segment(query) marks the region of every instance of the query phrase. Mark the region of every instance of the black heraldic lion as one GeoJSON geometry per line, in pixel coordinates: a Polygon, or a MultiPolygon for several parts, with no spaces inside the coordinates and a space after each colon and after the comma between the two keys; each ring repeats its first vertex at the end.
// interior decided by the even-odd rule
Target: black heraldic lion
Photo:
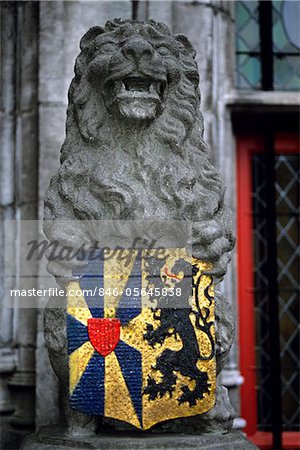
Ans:
{"type": "MultiPolygon", "coordinates": [[[[186,402],[191,406],[196,405],[196,401],[203,398],[204,394],[209,392],[208,374],[198,369],[197,364],[198,360],[211,359],[214,354],[214,341],[210,329],[214,322],[208,322],[201,311],[198,299],[197,286],[194,286],[196,290],[195,294],[196,300],[197,312],[192,311],[189,303],[189,299],[192,293],[192,275],[196,273],[198,269],[183,259],[179,259],[172,268],[172,275],[176,277],[182,271],[183,277],[176,287],[181,289],[180,308],[174,308],[174,298],[162,297],[159,293],[155,298],[157,304],[154,309],[154,318],[160,323],[156,329],[148,323],[145,338],[150,345],[163,344],[166,338],[174,335],[175,339],[180,339],[183,345],[181,349],[177,351],[169,349],[164,350],[157,359],[156,366],[152,368],[162,373],[162,380],[158,383],[149,374],[148,383],[145,389],[145,394],[149,394],[149,398],[153,400],[159,396],[164,396],[167,392],[171,397],[176,385],[177,377],[176,372],[195,382],[195,386],[191,391],[186,384],[180,389],[184,392],[177,400],[179,404],[186,402]],[[195,314],[197,327],[206,333],[211,345],[210,355],[203,357],[200,353],[195,330],[190,319],[190,314],[195,314]],[[201,317],[203,325],[199,324],[201,317]]],[[[161,293],[164,286],[161,280],[161,271],[166,261],[153,258],[147,258],[145,262],[148,284],[161,293]]],[[[212,298],[208,297],[210,303],[212,298]]]]}
{"type": "MultiPolygon", "coordinates": [[[[78,237],[78,227],[72,234],[72,222],[64,232],[54,219],[84,219],[109,220],[113,219],[187,220],[193,221],[193,257],[213,263],[212,274],[221,279],[225,273],[234,241],[228,211],[223,202],[224,187],[218,173],[211,163],[203,138],[203,120],[199,109],[200,103],[198,68],[195,59],[195,52],[187,38],[181,35],[172,36],[166,25],[152,21],[145,23],[117,20],[106,23],[104,28],[92,27],[81,40],[81,52],[76,60],[75,75],[69,90],[66,137],[61,153],[61,166],[57,174],[52,178],[45,202],[45,232],[50,240],[59,239],[63,245],[74,245],[77,238],[89,241],[90,235],[86,231],[82,220],[82,235],[78,237]]],[[[62,262],[50,261],[47,267],[60,283],[71,278],[73,268],[62,262]]],[[[51,314],[46,311],[46,338],[54,367],[54,352],[66,346],[63,337],[55,336],[55,351],[51,347],[51,314]]],[[[181,400],[194,403],[186,392],[181,400]]]]}

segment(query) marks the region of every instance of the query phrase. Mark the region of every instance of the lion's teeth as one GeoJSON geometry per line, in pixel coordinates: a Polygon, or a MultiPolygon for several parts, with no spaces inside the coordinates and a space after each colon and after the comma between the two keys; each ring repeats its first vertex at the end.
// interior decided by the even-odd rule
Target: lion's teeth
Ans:
{"type": "Polygon", "coordinates": [[[157,85],[159,83],[151,83],[149,90],[150,93],[152,93],[156,94],[158,92],[157,85]]]}
{"type": "Polygon", "coordinates": [[[164,83],[162,82],[156,82],[152,84],[150,88],[150,92],[157,95],[157,94],[161,97],[163,96],[164,92],[164,83]]]}

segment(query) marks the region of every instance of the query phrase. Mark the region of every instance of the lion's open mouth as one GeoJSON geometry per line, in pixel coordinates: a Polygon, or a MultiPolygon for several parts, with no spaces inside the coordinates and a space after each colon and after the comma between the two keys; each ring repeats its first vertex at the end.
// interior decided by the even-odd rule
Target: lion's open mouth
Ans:
{"type": "Polygon", "coordinates": [[[127,77],[122,80],[121,89],[121,94],[129,97],[136,96],[136,97],[157,98],[157,100],[162,100],[165,90],[167,84],[163,81],[153,80],[149,78],[130,76],[132,77],[127,77]]]}
{"type": "Polygon", "coordinates": [[[157,79],[137,74],[130,74],[119,80],[111,81],[111,89],[115,92],[113,104],[117,105],[118,109],[122,116],[128,118],[136,120],[152,120],[162,111],[165,99],[167,88],[167,82],[163,79],[157,79]]]}

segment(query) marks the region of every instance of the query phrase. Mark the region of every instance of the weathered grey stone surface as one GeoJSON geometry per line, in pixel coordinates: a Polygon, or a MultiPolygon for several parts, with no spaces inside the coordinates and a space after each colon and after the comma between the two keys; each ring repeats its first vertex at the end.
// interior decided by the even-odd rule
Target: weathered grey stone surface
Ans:
{"type": "MultiPolygon", "coordinates": [[[[203,139],[203,120],[199,108],[200,102],[198,70],[193,47],[184,35],[173,36],[165,25],[152,21],[145,23],[119,20],[107,22],[104,28],[92,27],[81,40],[81,52],[76,61],[74,78],[70,87],[66,137],[61,154],[61,167],[51,182],[45,201],[45,232],[50,240],[59,238],[64,243],[74,244],[75,237],[69,230],[65,233],[54,219],[89,219],[108,220],[115,219],[188,220],[194,223],[191,243],[194,257],[213,263],[211,273],[217,282],[222,279],[226,271],[234,241],[229,211],[224,204],[224,187],[218,172],[210,162],[209,154],[203,139]]],[[[45,312],[45,338],[53,368],[61,380],[65,391],[67,387],[66,335],[63,308],[56,308],[53,299],[45,312]]],[[[193,423],[194,431],[217,433],[231,428],[233,413],[225,388],[217,390],[216,406],[210,411],[197,418],[197,424],[193,423]]],[[[217,294],[217,366],[220,371],[227,359],[233,336],[233,327],[229,304],[217,294]]],[[[82,414],[67,410],[68,429],[79,434],[96,430],[96,421],[82,414]]],[[[72,268],[56,262],[48,265],[59,284],[72,278],[72,268]]],[[[87,234],[83,231],[83,238],[87,240],[87,234]]]]}
{"type": "Polygon", "coordinates": [[[110,450],[126,449],[131,450],[155,450],[159,449],[172,450],[204,449],[219,450],[246,450],[257,449],[254,445],[245,439],[241,433],[232,431],[228,433],[217,433],[213,435],[184,435],[145,433],[141,436],[141,433],[136,433],[126,434],[122,433],[110,435],[110,434],[89,438],[80,437],[72,438],[66,436],[62,430],[54,427],[42,427],[37,436],[31,436],[23,443],[22,450],[30,449],[35,450],[63,450],[67,448],[110,450]]]}

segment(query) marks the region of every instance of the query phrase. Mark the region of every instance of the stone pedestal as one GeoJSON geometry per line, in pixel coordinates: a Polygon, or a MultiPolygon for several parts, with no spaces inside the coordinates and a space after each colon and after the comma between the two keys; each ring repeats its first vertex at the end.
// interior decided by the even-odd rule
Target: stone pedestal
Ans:
{"type": "Polygon", "coordinates": [[[123,450],[143,450],[157,450],[161,449],[168,450],[208,449],[213,450],[249,450],[258,448],[244,438],[241,433],[234,431],[224,434],[220,433],[205,435],[166,434],[150,433],[134,433],[122,432],[111,434],[106,434],[89,437],[79,436],[74,437],[68,436],[60,429],[56,427],[42,427],[36,435],[32,435],[28,437],[21,448],[23,450],[27,449],[34,450],[59,450],[72,449],[123,450]]]}

